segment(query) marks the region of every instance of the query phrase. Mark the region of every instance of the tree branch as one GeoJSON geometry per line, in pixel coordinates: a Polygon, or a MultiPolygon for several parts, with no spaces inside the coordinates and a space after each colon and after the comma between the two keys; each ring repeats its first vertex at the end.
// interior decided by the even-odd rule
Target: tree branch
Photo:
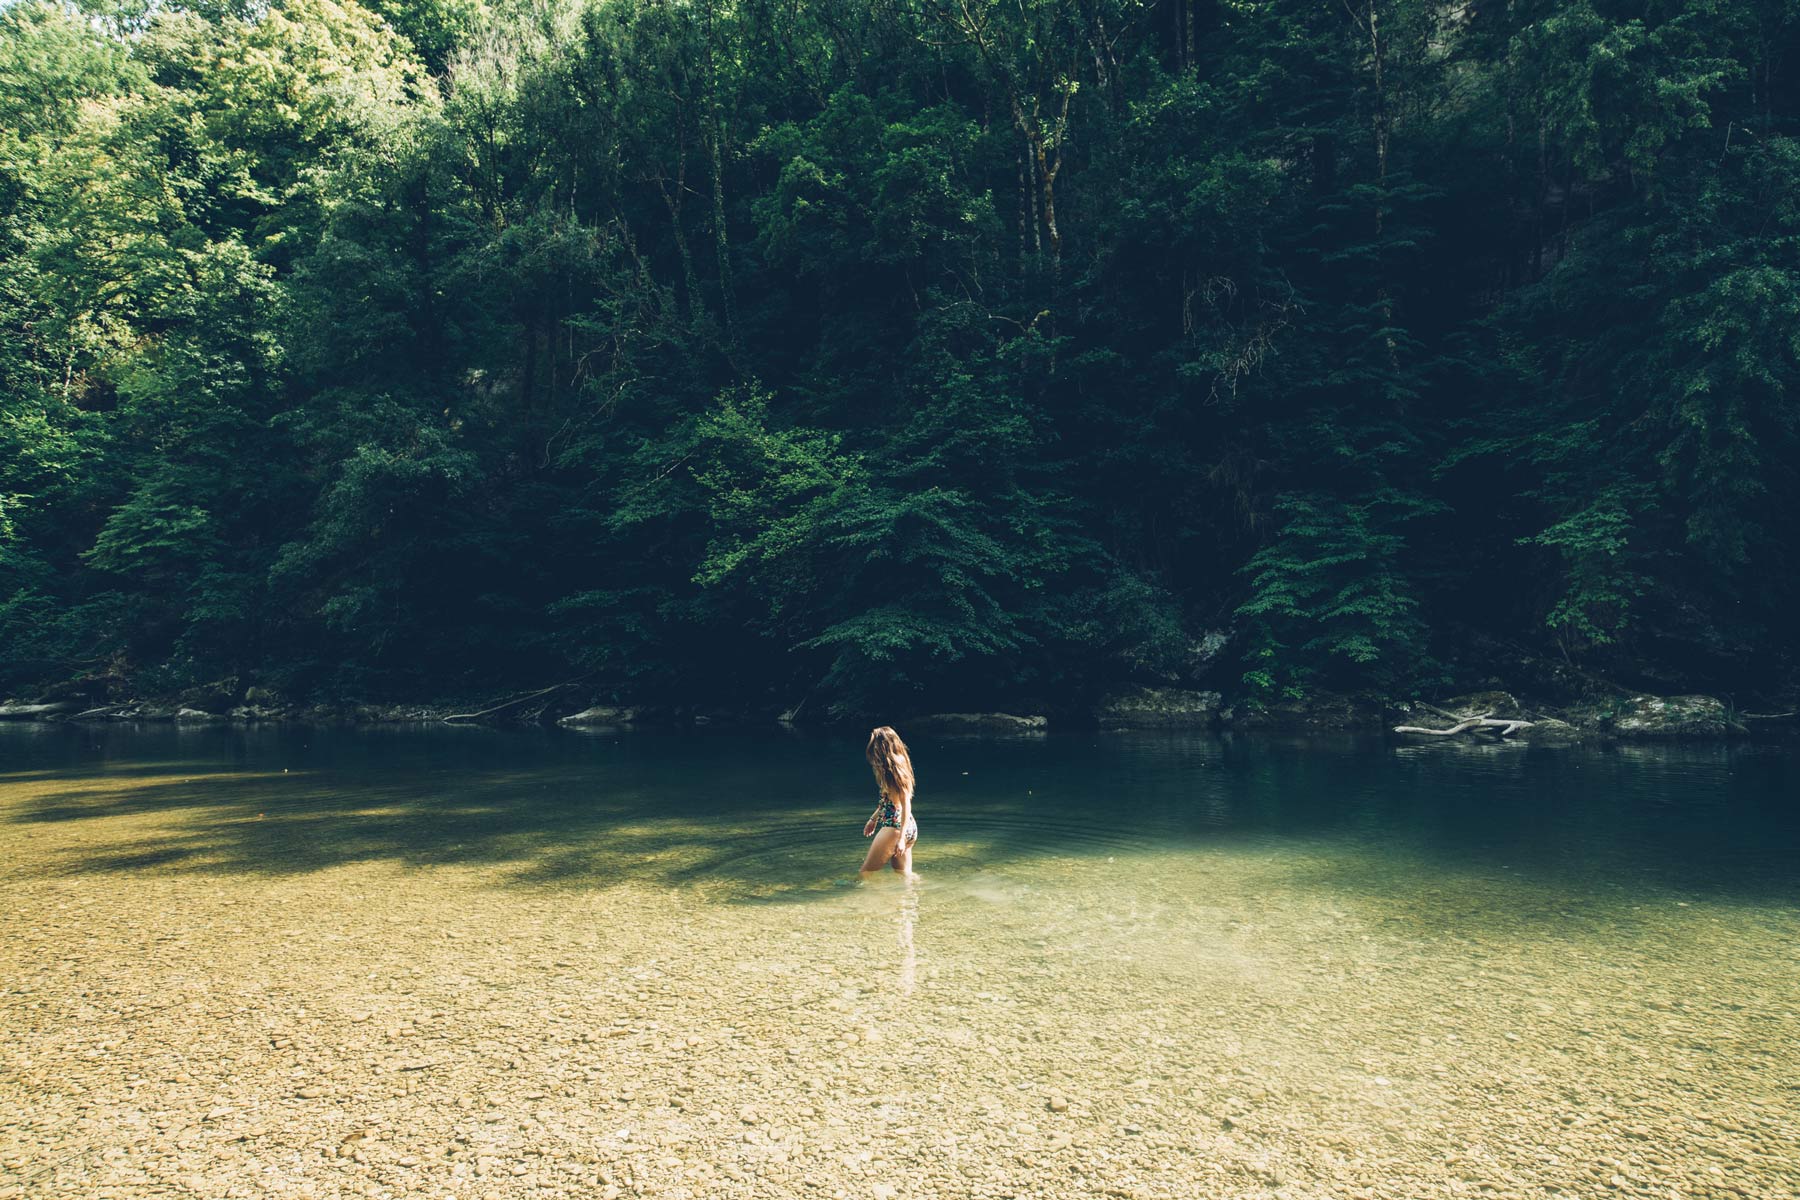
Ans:
{"type": "MultiPolygon", "coordinates": [[[[1448,729],[1436,729],[1414,726],[1395,726],[1393,732],[1399,734],[1413,734],[1446,737],[1473,731],[1496,731],[1500,738],[1508,738],[1521,729],[1532,727],[1533,722],[1519,719],[1496,719],[1489,714],[1462,719],[1448,729]]],[[[1442,714],[1442,710],[1433,708],[1432,711],[1442,714]]]]}
{"type": "Polygon", "coordinates": [[[571,680],[543,689],[513,698],[494,706],[476,712],[446,715],[442,718],[443,722],[474,720],[494,714],[562,689],[572,686],[575,681],[571,680]]]}

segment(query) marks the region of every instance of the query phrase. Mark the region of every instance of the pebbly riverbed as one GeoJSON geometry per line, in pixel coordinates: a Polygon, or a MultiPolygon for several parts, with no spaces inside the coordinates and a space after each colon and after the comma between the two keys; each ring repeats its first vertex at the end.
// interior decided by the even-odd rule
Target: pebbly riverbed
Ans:
{"type": "Polygon", "coordinates": [[[710,736],[67,730],[11,733],[0,749],[0,1197],[519,1197],[1793,1197],[1800,1187],[1800,880],[1790,758],[1780,751],[1467,749],[1146,738],[919,739],[920,881],[850,882],[872,793],[851,743],[710,736]]]}

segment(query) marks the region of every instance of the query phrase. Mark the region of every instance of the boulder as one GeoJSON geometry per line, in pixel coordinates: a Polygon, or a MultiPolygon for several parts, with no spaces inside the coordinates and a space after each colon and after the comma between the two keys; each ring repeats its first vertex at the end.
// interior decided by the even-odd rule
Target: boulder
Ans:
{"type": "Polygon", "coordinates": [[[610,705],[596,705],[579,712],[560,718],[558,725],[574,727],[585,726],[632,724],[637,720],[638,710],[633,706],[610,705]]]}
{"type": "Polygon", "coordinates": [[[915,717],[906,722],[909,730],[932,732],[984,732],[1017,733],[1041,732],[1048,724],[1047,719],[1040,715],[1021,716],[999,712],[978,713],[938,713],[915,717]]]}
{"type": "Polygon", "coordinates": [[[1264,732],[1380,731],[1385,728],[1383,703],[1377,696],[1319,693],[1297,701],[1283,701],[1254,708],[1241,703],[1221,711],[1221,720],[1233,730],[1264,732]]]}
{"type": "Polygon", "coordinates": [[[179,722],[193,723],[221,721],[227,719],[219,714],[191,707],[181,707],[174,713],[174,719],[179,722]]]}
{"type": "Polygon", "coordinates": [[[1549,717],[1540,717],[1513,735],[1513,739],[1536,744],[1560,744],[1580,740],[1581,731],[1566,721],[1549,717]]]}
{"type": "Polygon", "coordinates": [[[1221,695],[1216,692],[1172,688],[1139,687],[1111,694],[1094,706],[1093,716],[1102,728],[1211,728],[1218,723],[1221,707],[1221,695]]]}
{"type": "Polygon", "coordinates": [[[1584,709],[1581,715],[1602,731],[1621,739],[1669,739],[1729,737],[1746,732],[1744,727],[1735,721],[1722,701],[1714,697],[1702,695],[1680,695],[1672,696],[1637,695],[1584,709]]]}
{"type": "Polygon", "coordinates": [[[236,678],[227,678],[183,690],[175,698],[181,709],[195,710],[211,714],[223,714],[238,703],[239,687],[236,678]]]}

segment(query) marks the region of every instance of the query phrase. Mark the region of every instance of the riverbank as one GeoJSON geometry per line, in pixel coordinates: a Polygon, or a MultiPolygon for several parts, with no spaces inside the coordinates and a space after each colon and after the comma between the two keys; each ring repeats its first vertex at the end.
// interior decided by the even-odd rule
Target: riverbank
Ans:
{"type": "MultiPolygon", "coordinates": [[[[1502,689],[1429,699],[1324,693],[1274,704],[1229,701],[1218,691],[1136,685],[1110,692],[1089,703],[1055,712],[923,712],[890,719],[905,729],[943,733],[1026,735],[1049,731],[1151,729],[1256,733],[1387,733],[1402,737],[1455,737],[1553,743],[1589,740],[1705,740],[1795,733],[1797,713],[1743,713],[1713,695],[1663,695],[1625,691],[1565,704],[1524,700],[1502,689]]],[[[49,695],[0,702],[0,719],[63,722],[237,723],[292,722],[334,725],[465,723],[581,728],[710,725],[741,727],[776,723],[830,727],[833,721],[796,714],[597,701],[566,687],[464,703],[295,703],[265,689],[220,687],[195,689],[173,696],[105,702],[49,695]]]]}

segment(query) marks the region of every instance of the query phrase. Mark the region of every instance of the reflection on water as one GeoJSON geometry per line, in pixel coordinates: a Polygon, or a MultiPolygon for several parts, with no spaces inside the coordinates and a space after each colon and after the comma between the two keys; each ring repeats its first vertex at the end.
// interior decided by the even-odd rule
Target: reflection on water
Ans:
{"type": "Polygon", "coordinates": [[[918,914],[918,893],[916,887],[910,884],[903,885],[900,901],[899,930],[900,964],[898,989],[901,997],[910,997],[915,993],[917,982],[917,957],[914,935],[918,914]]]}
{"type": "Polygon", "coordinates": [[[853,881],[873,789],[856,742],[793,735],[57,728],[0,727],[0,1014],[11,1034],[0,1106],[27,1116],[0,1129],[0,1181],[58,1188],[69,1196],[180,1185],[210,1196],[406,1192],[467,1195],[745,1194],[1046,1195],[1785,1195],[1796,1188],[1800,813],[1788,751],[1711,745],[1596,750],[1076,735],[1023,739],[912,739],[920,774],[918,880],[853,881]],[[366,1152],[318,1154],[367,1126],[366,1152]]]}

